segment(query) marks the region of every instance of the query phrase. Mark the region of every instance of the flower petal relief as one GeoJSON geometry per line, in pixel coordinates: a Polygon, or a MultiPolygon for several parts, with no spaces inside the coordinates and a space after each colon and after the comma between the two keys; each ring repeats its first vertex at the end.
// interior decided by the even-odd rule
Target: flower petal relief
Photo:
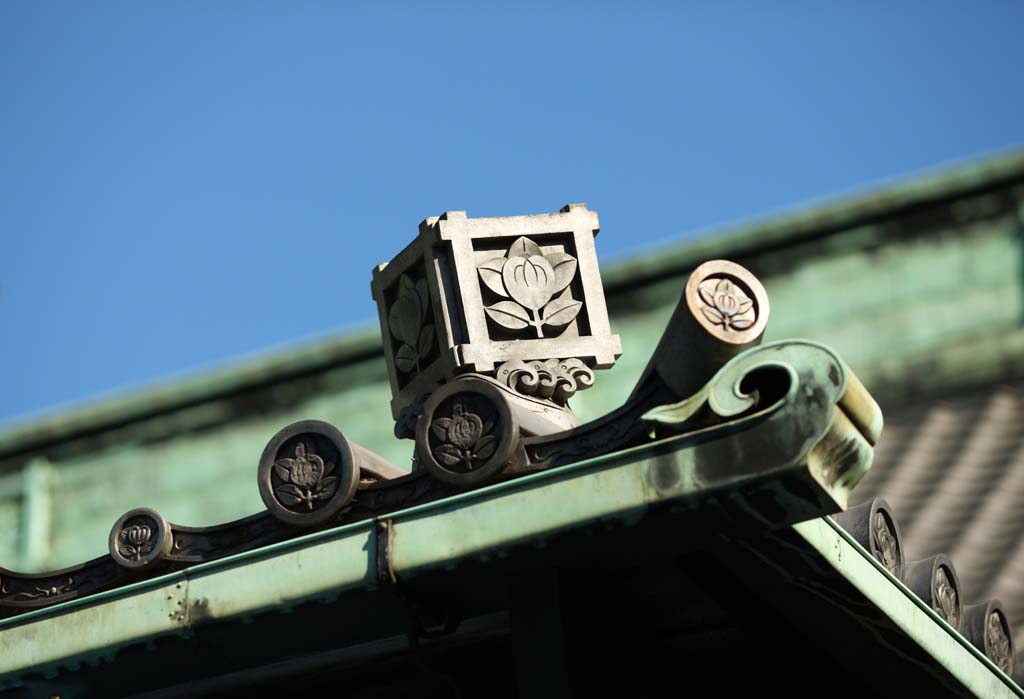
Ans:
{"type": "Polygon", "coordinates": [[[703,304],[700,310],[707,319],[713,323],[721,326],[727,330],[744,330],[752,326],[755,321],[753,306],[753,301],[742,288],[725,278],[704,280],[698,287],[698,295],[703,304]]]}
{"type": "Polygon", "coordinates": [[[119,549],[124,557],[130,560],[138,561],[152,550],[152,531],[149,526],[142,524],[134,524],[121,530],[119,536],[120,542],[119,549]]]}
{"type": "Polygon", "coordinates": [[[476,414],[467,410],[464,404],[460,401],[454,404],[451,417],[436,417],[431,424],[431,429],[441,444],[432,450],[434,456],[443,466],[451,467],[460,465],[467,471],[472,470],[477,462],[484,461],[494,454],[497,443],[496,437],[490,434],[494,426],[492,421],[484,421],[476,414]]]}
{"type": "Polygon", "coordinates": [[[577,260],[565,252],[544,253],[538,245],[528,238],[520,237],[510,247],[506,255],[489,259],[478,266],[481,281],[486,288],[505,299],[484,308],[488,317],[499,326],[511,330],[520,330],[532,327],[539,339],[544,337],[543,327],[557,328],[566,326],[574,320],[582,308],[582,302],[572,299],[565,291],[576,276],[577,260]]]}
{"type": "Polygon", "coordinates": [[[299,442],[295,448],[295,458],[279,458],[273,466],[277,477],[285,483],[274,490],[280,501],[287,506],[306,505],[307,510],[312,510],[316,501],[328,499],[332,496],[337,488],[337,478],[329,475],[334,469],[334,462],[326,462],[318,455],[310,451],[305,443],[299,442]]]}

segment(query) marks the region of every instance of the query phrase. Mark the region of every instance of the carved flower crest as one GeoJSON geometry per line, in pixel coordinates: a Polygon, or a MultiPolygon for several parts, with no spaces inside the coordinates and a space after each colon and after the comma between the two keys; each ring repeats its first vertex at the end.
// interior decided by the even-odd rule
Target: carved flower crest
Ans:
{"type": "Polygon", "coordinates": [[[720,325],[726,330],[744,330],[752,326],[755,321],[752,299],[737,285],[725,278],[711,278],[698,284],[698,294],[704,305],[701,310],[705,317],[714,324],[720,325]]]}
{"type": "Polygon", "coordinates": [[[274,464],[274,472],[285,484],[275,489],[275,493],[281,503],[287,506],[295,506],[304,503],[308,509],[312,511],[315,501],[329,499],[337,488],[337,477],[329,476],[334,468],[334,463],[330,461],[325,462],[320,456],[308,450],[305,443],[301,442],[295,446],[295,458],[280,458],[274,464]]]}
{"type": "Polygon", "coordinates": [[[483,308],[490,319],[501,326],[511,330],[520,330],[533,326],[538,338],[544,337],[543,327],[564,327],[574,320],[582,308],[582,303],[563,293],[558,299],[553,297],[566,289],[576,275],[577,259],[564,252],[543,253],[540,247],[527,237],[520,237],[510,247],[506,255],[492,258],[479,265],[478,269],[483,285],[505,300],[483,308]]]}
{"type": "Polygon", "coordinates": [[[138,561],[152,550],[153,546],[152,540],[153,534],[151,527],[145,524],[133,524],[122,529],[119,535],[119,549],[122,555],[129,560],[138,561]]]}
{"type": "Polygon", "coordinates": [[[497,445],[497,438],[490,434],[494,426],[493,420],[484,421],[475,413],[467,411],[463,403],[459,401],[454,404],[451,417],[435,417],[431,423],[431,430],[442,443],[432,450],[434,457],[443,465],[449,467],[461,465],[467,470],[472,470],[475,462],[484,461],[493,455],[497,445]]]}

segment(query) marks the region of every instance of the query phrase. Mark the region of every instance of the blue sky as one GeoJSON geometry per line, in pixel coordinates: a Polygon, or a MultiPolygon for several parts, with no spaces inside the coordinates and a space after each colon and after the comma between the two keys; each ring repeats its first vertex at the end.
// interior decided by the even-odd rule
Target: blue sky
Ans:
{"type": "Polygon", "coordinates": [[[609,261],[648,245],[952,161],[1024,144],[1020,35],[1024,12],[1022,3],[659,3],[531,5],[321,3],[57,3],[0,3],[0,328],[0,422],[232,360],[239,356],[374,322],[369,270],[405,245],[423,218],[452,208],[493,216],[552,211],[569,201],[585,201],[601,214],[600,257],[609,261]]]}

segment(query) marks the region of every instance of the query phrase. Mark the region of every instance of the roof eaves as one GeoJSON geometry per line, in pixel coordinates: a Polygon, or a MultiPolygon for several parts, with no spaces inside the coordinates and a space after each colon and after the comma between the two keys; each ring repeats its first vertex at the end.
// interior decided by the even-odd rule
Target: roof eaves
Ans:
{"type": "MultiPolygon", "coordinates": [[[[598,524],[604,532],[612,521],[625,528],[637,526],[652,507],[688,501],[686,507],[661,508],[660,529],[694,516],[708,516],[739,497],[748,504],[779,495],[779,472],[768,478],[754,474],[711,488],[695,487],[692,479],[680,478],[680,487],[666,494],[651,486],[653,472],[664,472],[667,458],[684,469],[690,445],[669,453],[644,447],[504,483],[389,515],[388,519],[370,520],[276,544],[91,597],[51,607],[0,622],[7,652],[0,658],[0,687],[26,687],[31,675],[49,676],[103,660],[113,663],[118,650],[166,636],[189,637],[195,627],[211,621],[256,623],[262,613],[286,611],[303,602],[344,603],[343,591],[383,591],[387,574],[406,580],[433,570],[449,576],[460,562],[501,554],[528,556],[557,534],[598,524]],[[460,532],[460,547],[452,548],[451,532],[460,532]]],[[[842,576],[946,673],[979,697],[1024,697],[1024,692],[915,596],[829,518],[815,518],[779,531],[793,532],[805,542],[798,555],[828,564],[812,563],[824,576],[842,576]]],[[[806,466],[797,465],[792,473],[806,473],[806,466]]],[[[906,664],[906,672],[913,674],[917,665],[906,664]]]]}
{"type": "Polygon", "coordinates": [[[535,551],[557,534],[594,525],[632,527],[653,511],[667,513],[675,527],[691,518],[752,517],[757,526],[779,526],[841,508],[846,496],[845,485],[823,485],[820,470],[802,453],[786,468],[744,465],[744,476],[731,469],[701,476],[700,440],[682,436],[507,481],[404,510],[274,544],[194,566],[178,572],[0,620],[5,653],[0,656],[0,688],[18,686],[24,674],[51,673],[92,660],[112,657],[121,648],[168,635],[187,636],[192,626],[216,620],[248,619],[267,611],[284,611],[303,602],[336,600],[341,592],[378,589],[396,577],[406,580],[428,573],[449,571],[464,562],[483,559],[522,543],[535,551]]]}

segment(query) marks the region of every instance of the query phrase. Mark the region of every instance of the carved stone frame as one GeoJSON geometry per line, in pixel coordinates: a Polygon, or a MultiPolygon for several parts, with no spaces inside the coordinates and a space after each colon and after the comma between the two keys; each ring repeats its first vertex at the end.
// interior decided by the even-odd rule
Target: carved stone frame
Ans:
{"type": "Polygon", "coordinates": [[[461,373],[491,374],[499,363],[519,359],[536,360],[578,358],[595,369],[611,368],[621,353],[620,337],[611,333],[594,243],[599,227],[598,215],[583,204],[568,204],[557,213],[507,217],[469,218],[464,211],[450,211],[421,223],[419,236],[390,262],[376,266],[370,288],[377,303],[393,397],[391,410],[396,420],[408,405],[441,383],[461,373]],[[577,263],[578,288],[590,331],[585,336],[495,340],[490,335],[480,285],[475,241],[503,238],[511,241],[524,236],[541,245],[555,237],[571,240],[577,263]],[[418,267],[425,271],[440,357],[406,380],[395,366],[396,346],[388,327],[389,295],[403,275],[418,267]]]}

